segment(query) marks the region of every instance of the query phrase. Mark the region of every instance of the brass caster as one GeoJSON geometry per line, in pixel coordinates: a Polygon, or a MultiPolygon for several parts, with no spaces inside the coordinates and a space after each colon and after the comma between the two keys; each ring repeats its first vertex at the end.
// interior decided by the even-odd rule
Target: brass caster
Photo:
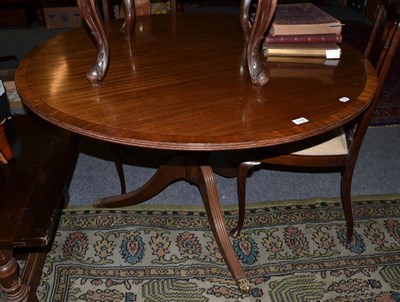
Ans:
{"type": "Polygon", "coordinates": [[[248,282],[247,278],[242,278],[244,279],[240,279],[237,281],[239,289],[242,294],[249,295],[251,287],[249,281],[248,282]]]}

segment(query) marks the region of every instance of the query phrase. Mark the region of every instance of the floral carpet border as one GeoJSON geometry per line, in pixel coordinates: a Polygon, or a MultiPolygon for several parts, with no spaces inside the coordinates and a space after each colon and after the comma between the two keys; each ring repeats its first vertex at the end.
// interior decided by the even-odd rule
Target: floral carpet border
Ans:
{"type": "MultiPolygon", "coordinates": [[[[315,199],[306,201],[256,204],[247,210],[246,226],[239,238],[231,241],[252,286],[249,297],[242,295],[238,290],[223,261],[209,227],[205,212],[197,207],[193,210],[173,207],[161,209],[151,206],[128,209],[95,210],[91,209],[68,209],[63,213],[54,245],[47,259],[39,290],[40,301],[277,301],[400,301],[400,195],[377,197],[354,198],[355,230],[354,240],[349,244],[345,239],[345,227],[341,203],[336,199],[315,199]]],[[[237,209],[224,209],[226,223],[229,229],[234,226],[237,216],[237,209]]]]}

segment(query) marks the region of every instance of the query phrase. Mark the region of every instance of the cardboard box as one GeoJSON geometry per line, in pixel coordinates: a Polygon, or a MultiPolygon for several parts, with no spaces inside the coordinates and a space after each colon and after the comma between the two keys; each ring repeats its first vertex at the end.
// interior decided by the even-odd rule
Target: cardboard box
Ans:
{"type": "Polygon", "coordinates": [[[47,28],[51,29],[58,28],[68,28],[81,27],[83,23],[79,8],[77,7],[45,7],[44,10],[45,19],[47,28]]]}
{"type": "Polygon", "coordinates": [[[1,7],[0,12],[0,26],[20,26],[27,27],[31,24],[34,19],[34,15],[32,10],[23,8],[5,8],[1,7]]]}
{"type": "Polygon", "coordinates": [[[0,80],[2,80],[6,93],[9,103],[11,111],[14,114],[24,114],[25,112],[22,101],[20,95],[19,95],[15,85],[15,69],[0,69],[0,80]]]}

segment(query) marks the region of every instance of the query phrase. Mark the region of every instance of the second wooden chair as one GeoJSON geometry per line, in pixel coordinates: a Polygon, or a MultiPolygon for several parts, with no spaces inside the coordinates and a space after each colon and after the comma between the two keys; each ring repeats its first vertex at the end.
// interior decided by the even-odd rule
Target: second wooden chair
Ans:
{"type": "Polygon", "coordinates": [[[351,197],[351,186],[353,173],[363,139],[374,111],[392,63],[396,55],[400,38],[400,1],[385,1],[379,6],[365,55],[375,66],[378,76],[378,87],[374,98],[369,107],[359,116],[354,120],[338,129],[318,137],[284,146],[278,152],[270,153],[266,150],[262,150],[245,152],[243,156],[246,160],[239,165],[237,186],[238,190],[239,212],[239,218],[237,226],[232,230],[231,235],[235,237],[239,236],[244,223],[246,195],[246,179],[250,170],[254,167],[259,165],[266,167],[290,169],[295,168],[305,168],[320,172],[322,169],[332,171],[341,171],[341,197],[347,225],[347,241],[352,240],[354,227],[351,197]]]}

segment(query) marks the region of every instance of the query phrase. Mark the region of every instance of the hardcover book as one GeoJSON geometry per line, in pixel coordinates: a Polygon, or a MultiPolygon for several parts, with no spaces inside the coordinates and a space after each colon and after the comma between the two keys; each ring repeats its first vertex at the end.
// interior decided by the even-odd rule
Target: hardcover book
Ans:
{"type": "Polygon", "coordinates": [[[313,44],[307,43],[309,44],[271,44],[263,49],[264,55],[270,57],[274,56],[301,57],[322,57],[328,59],[339,59],[341,55],[341,48],[337,44],[333,43],[325,43],[313,44]]]}
{"type": "Polygon", "coordinates": [[[275,44],[298,43],[342,43],[342,34],[325,34],[303,35],[274,35],[268,34],[265,39],[264,44],[275,44]]]}
{"type": "Polygon", "coordinates": [[[281,4],[277,5],[275,16],[269,33],[273,36],[278,35],[299,35],[322,34],[341,34],[343,24],[337,19],[310,3],[297,3],[293,4],[281,4]]]}

